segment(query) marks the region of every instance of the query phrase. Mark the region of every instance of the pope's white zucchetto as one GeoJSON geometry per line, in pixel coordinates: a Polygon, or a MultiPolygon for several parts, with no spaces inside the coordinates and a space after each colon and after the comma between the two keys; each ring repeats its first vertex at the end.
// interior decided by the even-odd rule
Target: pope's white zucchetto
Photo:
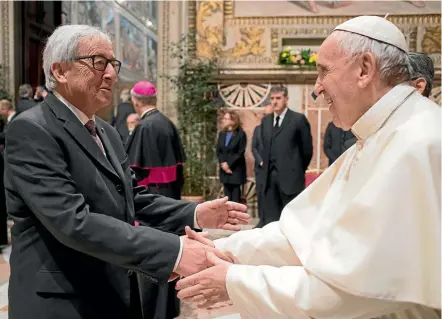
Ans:
{"type": "Polygon", "coordinates": [[[338,30],[345,31],[357,34],[382,42],[396,47],[404,52],[408,53],[408,46],[405,37],[398,27],[386,19],[376,16],[360,16],[351,19],[337,26],[334,30],[338,30]]]}

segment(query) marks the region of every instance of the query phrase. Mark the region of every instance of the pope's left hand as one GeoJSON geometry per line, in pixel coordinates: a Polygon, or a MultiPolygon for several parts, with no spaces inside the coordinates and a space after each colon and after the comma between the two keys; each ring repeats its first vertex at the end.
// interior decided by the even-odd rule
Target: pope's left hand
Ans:
{"type": "Polygon", "coordinates": [[[198,225],[202,228],[219,229],[238,231],[240,230],[240,225],[247,225],[250,217],[246,212],[248,206],[234,202],[228,201],[228,197],[222,198],[204,202],[196,207],[196,217],[198,225]]]}
{"type": "Polygon", "coordinates": [[[230,300],[226,286],[226,279],[228,270],[231,264],[219,258],[211,252],[207,252],[207,259],[213,266],[205,270],[180,280],[176,285],[176,289],[179,290],[177,297],[185,302],[197,303],[199,308],[207,308],[219,302],[224,302],[230,300]]]}

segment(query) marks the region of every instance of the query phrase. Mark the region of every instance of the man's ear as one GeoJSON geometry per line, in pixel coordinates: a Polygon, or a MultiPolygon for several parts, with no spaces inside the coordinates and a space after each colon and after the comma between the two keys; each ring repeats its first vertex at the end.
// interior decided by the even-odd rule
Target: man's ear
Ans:
{"type": "Polygon", "coordinates": [[[56,79],[57,83],[63,83],[63,84],[67,83],[66,72],[65,68],[64,67],[61,63],[53,63],[51,66],[51,72],[55,79],[56,79]]]}
{"type": "Polygon", "coordinates": [[[423,94],[425,90],[427,82],[426,81],[424,78],[417,78],[413,83],[413,85],[420,94],[423,94]]]}
{"type": "Polygon", "coordinates": [[[360,70],[358,76],[358,84],[361,88],[365,88],[372,80],[374,78],[377,71],[376,60],[375,55],[370,52],[364,52],[359,58],[359,66],[360,70]]]}

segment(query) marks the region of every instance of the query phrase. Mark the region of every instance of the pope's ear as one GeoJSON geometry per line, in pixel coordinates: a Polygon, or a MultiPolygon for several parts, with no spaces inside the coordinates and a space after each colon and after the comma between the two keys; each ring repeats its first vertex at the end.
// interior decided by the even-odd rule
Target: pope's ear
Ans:
{"type": "Polygon", "coordinates": [[[377,68],[376,59],[373,53],[369,52],[366,52],[361,54],[358,58],[359,70],[360,70],[358,76],[358,83],[359,87],[364,88],[372,81],[375,76],[377,72],[377,68]]]}
{"type": "Polygon", "coordinates": [[[57,83],[61,83],[66,84],[67,82],[66,72],[68,72],[64,69],[67,69],[60,63],[53,63],[51,66],[51,72],[57,83]]]}

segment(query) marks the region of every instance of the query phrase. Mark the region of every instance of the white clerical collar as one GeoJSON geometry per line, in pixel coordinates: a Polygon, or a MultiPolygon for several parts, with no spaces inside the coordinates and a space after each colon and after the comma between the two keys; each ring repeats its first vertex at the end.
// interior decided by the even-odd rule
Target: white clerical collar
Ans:
{"type": "Polygon", "coordinates": [[[10,113],[7,118],[7,123],[9,123],[12,119],[12,117],[17,113],[14,111],[10,113]]]}
{"type": "Polygon", "coordinates": [[[157,108],[153,107],[148,109],[147,109],[141,114],[140,118],[142,119],[145,115],[146,114],[151,111],[157,108]]]}
{"type": "Polygon", "coordinates": [[[407,84],[399,84],[393,88],[378,101],[352,126],[351,130],[359,140],[364,140],[376,133],[383,125],[389,117],[405,100],[415,89],[407,84]]]}
{"type": "Polygon", "coordinates": [[[92,118],[90,118],[85,114],[77,108],[70,103],[56,91],[53,91],[53,94],[64,104],[73,112],[83,125],[85,125],[88,121],[92,119],[95,123],[95,115],[92,116],[92,118]]]}

